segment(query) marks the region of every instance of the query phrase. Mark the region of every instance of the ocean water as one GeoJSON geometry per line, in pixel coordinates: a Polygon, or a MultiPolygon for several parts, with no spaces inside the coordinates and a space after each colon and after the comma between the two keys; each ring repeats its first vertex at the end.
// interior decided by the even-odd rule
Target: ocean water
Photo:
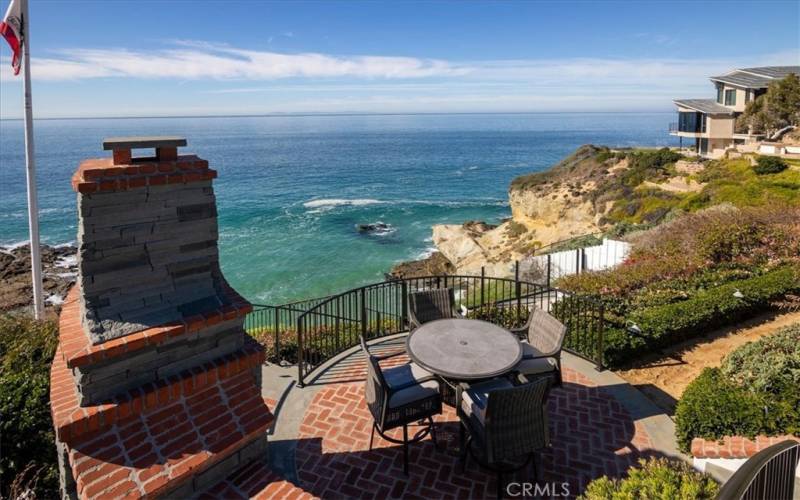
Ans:
{"type": "MultiPolygon", "coordinates": [[[[76,240],[76,198],[70,187],[70,177],[82,159],[108,155],[101,146],[103,137],[133,135],[182,135],[189,141],[185,150],[205,157],[220,174],[215,184],[219,213],[221,265],[230,283],[253,303],[271,304],[333,293],[380,280],[395,262],[422,257],[431,252],[431,225],[439,223],[460,223],[474,218],[494,223],[510,215],[507,199],[508,184],[517,175],[546,169],[584,143],[614,146],[660,146],[677,144],[665,131],[673,113],[555,114],[222,117],[193,118],[40,120],[35,123],[37,172],[42,240],[52,245],[76,240]],[[359,234],[355,225],[380,221],[391,226],[376,234],[359,234]]],[[[23,128],[21,120],[0,120],[0,245],[14,244],[27,239],[23,128]]]]}

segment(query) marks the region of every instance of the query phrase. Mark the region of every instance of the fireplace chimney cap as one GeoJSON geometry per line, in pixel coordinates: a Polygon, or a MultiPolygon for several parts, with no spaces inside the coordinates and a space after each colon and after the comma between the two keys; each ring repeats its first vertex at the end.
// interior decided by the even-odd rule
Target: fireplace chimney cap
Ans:
{"type": "Polygon", "coordinates": [[[103,139],[103,150],[124,150],[148,148],[174,148],[186,146],[187,142],[185,138],[177,136],[133,136],[129,137],[116,137],[103,139]]]}

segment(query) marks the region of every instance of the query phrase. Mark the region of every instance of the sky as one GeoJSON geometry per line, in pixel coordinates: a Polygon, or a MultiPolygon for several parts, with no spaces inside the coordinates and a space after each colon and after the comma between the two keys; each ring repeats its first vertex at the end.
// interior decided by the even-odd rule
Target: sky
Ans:
{"type": "MultiPolygon", "coordinates": [[[[676,1],[560,2],[526,1],[469,2],[287,1],[30,0],[33,107],[36,118],[222,115],[292,113],[538,112],[669,111],[672,98],[712,97],[713,89],[707,77],[738,67],[800,64],[800,1],[676,1]]],[[[22,78],[11,75],[9,47],[0,39],[0,118],[22,117],[22,78]]],[[[0,8],[4,13],[8,0],[0,0],[0,8]]]]}

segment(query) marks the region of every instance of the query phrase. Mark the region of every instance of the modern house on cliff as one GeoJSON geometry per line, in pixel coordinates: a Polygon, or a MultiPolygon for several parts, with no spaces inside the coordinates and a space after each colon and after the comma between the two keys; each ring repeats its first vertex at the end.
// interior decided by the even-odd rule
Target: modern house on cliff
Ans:
{"type": "Polygon", "coordinates": [[[742,144],[758,140],[762,136],[755,131],[736,130],[736,118],[744,111],[747,104],[759,96],[765,93],[770,83],[783,78],[791,73],[800,74],[800,66],[775,66],[737,69],[723,75],[710,77],[716,88],[716,99],[679,99],[674,101],[678,109],[678,123],[670,123],[670,135],[694,139],[696,151],[702,156],[715,157],[720,155],[729,147],[735,144],[742,144]]]}

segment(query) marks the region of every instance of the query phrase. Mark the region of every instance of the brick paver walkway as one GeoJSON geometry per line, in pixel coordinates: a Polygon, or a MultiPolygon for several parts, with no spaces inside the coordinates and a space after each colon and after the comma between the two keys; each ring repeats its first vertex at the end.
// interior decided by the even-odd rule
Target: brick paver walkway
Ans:
{"type": "MultiPolygon", "coordinates": [[[[374,450],[368,451],[372,419],[364,401],[363,359],[356,357],[347,361],[326,378],[327,385],[317,393],[306,410],[300,429],[296,453],[296,466],[302,489],[315,496],[326,498],[479,498],[495,495],[494,479],[471,461],[466,473],[461,473],[456,450],[458,443],[458,425],[454,410],[448,407],[438,419],[441,450],[436,450],[429,438],[420,443],[410,445],[410,477],[404,476],[402,468],[402,447],[383,440],[376,434],[374,450]]],[[[635,422],[617,400],[607,391],[576,371],[565,367],[563,387],[552,390],[548,401],[552,446],[542,454],[539,482],[567,482],[573,495],[579,494],[590,480],[603,475],[620,476],[639,458],[652,453],[650,439],[643,426],[635,422]]],[[[533,480],[531,467],[515,476],[518,481],[533,480]]],[[[392,360],[392,364],[404,361],[401,357],[392,360]]]]}

